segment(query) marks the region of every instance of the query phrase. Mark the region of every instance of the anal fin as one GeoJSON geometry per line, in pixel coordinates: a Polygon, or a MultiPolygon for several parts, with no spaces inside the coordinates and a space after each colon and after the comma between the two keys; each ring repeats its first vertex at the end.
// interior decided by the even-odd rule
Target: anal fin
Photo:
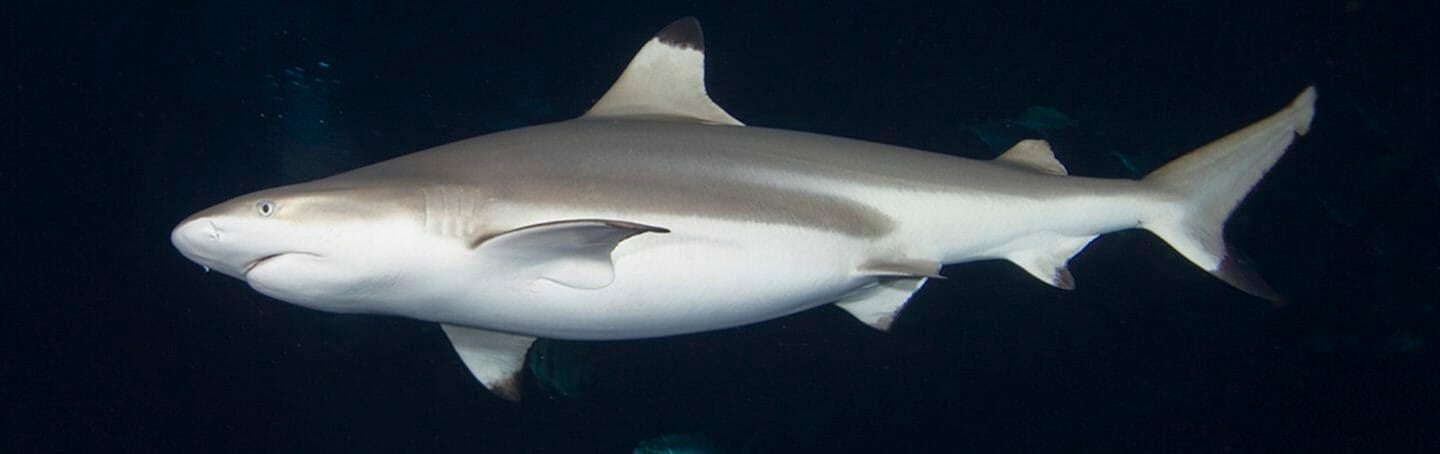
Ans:
{"type": "Polygon", "coordinates": [[[874,285],[857,290],[837,301],[836,305],[867,325],[882,331],[888,331],[894,321],[898,317],[904,306],[929,278],[892,278],[883,279],[874,285]]]}
{"type": "Polygon", "coordinates": [[[457,353],[475,378],[496,395],[510,401],[518,401],[520,397],[519,373],[523,367],[527,351],[536,338],[446,324],[441,325],[457,353]]]}
{"type": "Polygon", "coordinates": [[[1017,251],[1006,256],[1008,260],[1014,263],[1036,278],[1055,287],[1067,290],[1073,290],[1075,286],[1073,277],[1067,266],[1068,261],[1086,247],[1096,236],[1087,237],[1067,237],[1047,247],[1017,251]]]}

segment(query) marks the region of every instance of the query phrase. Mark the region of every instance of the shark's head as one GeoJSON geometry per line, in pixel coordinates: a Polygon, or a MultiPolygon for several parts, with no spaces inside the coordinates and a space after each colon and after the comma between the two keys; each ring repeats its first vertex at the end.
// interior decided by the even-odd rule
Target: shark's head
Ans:
{"type": "Polygon", "coordinates": [[[182,221],[171,233],[171,242],[185,257],[207,268],[245,281],[261,293],[293,303],[340,312],[363,311],[363,307],[346,307],[350,304],[360,304],[361,296],[394,280],[404,260],[396,260],[406,238],[423,227],[423,197],[411,192],[366,188],[338,187],[309,183],[260,191],[233,199],[197,213],[182,221]]]}

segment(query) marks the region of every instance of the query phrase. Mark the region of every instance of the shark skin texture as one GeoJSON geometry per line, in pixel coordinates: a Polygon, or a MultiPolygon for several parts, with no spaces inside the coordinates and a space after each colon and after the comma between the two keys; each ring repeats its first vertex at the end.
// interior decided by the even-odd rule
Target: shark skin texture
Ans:
{"type": "Polygon", "coordinates": [[[1043,140],[1024,140],[993,161],[979,161],[845,138],[745,125],[710,100],[704,85],[704,42],[697,20],[684,17],[660,31],[642,47],[609,91],[583,117],[501,132],[450,143],[321,179],[249,193],[195,213],[175,227],[170,240],[186,259],[244,281],[262,295],[327,312],[385,314],[439,323],[474,377],[500,397],[516,401],[527,350],[537,337],[576,340],[636,339],[709,331],[764,321],[833,303],[875,329],[888,330],[909,299],[946,264],[1004,258],[1050,286],[1074,288],[1066,263],[1100,234],[1139,227],[1155,233],[1193,263],[1239,289],[1263,298],[1279,298],[1229,252],[1222,236],[1225,220],[1298,136],[1306,133],[1314,114],[1315,90],[1309,87],[1278,112],[1181,157],[1137,181],[1072,177],[1043,140]]]}

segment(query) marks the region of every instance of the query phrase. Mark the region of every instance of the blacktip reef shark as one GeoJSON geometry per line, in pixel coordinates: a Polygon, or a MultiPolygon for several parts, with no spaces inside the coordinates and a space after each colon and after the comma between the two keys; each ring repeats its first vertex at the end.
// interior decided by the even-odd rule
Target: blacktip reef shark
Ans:
{"type": "Polygon", "coordinates": [[[887,330],[915,291],[948,264],[990,259],[1006,259],[1045,283],[1069,290],[1074,284],[1066,262],[1101,233],[1138,228],[1153,232],[1196,265],[1250,294],[1274,299],[1275,294],[1228,253],[1221,230],[1232,211],[1312,120],[1316,93],[1308,87],[1283,110],[1175,160],[1137,181],[1070,177],[1044,141],[1022,141],[993,161],[979,161],[827,135],[745,126],[709,99],[704,84],[704,46],[698,21],[686,17],[663,29],[645,44],[605,95],[580,118],[486,135],[425,150],[322,179],[249,193],[194,214],[174,228],[170,239],[185,258],[245,282],[264,295],[325,312],[386,314],[439,323],[473,376],[499,396],[516,401],[526,350],[539,337],[578,340],[632,339],[700,332],[750,324],[833,303],[875,329],[887,330]]]}

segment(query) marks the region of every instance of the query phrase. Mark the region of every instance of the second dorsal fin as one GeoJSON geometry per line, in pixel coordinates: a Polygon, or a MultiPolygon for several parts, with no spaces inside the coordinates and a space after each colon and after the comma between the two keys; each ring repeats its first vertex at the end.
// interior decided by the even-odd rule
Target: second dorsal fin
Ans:
{"type": "Polygon", "coordinates": [[[1055,157],[1048,143],[1044,140],[1030,139],[1020,141],[996,159],[996,161],[1008,163],[1045,173],[1056,175],[1068,175],[1068,171],[1055,157]]]}
{"type": "Polygon", "coordinates": [[[744,125],[709,99],[704,82],[704,50],[703,37],[698,21],[691,16],[675,21],[658,33],[641,48],[609,91],[585,114],[584,118],[624,118],[681,121],[740,126],[744,125]]]}

